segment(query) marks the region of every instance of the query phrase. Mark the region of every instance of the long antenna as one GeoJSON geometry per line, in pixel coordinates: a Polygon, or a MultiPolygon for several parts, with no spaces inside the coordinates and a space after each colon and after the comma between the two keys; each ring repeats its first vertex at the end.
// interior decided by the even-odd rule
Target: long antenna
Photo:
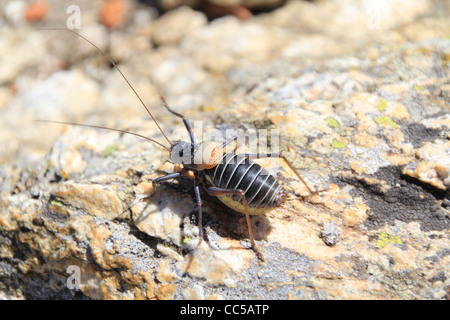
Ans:
{"type": "Polygon", "coordinates": [[[152,114],[143,101],[139,95],[135,90],[128,80],[113,60],[112,58],[111,58],[96,45],[92,42],[82,35],[74,31],[74,30],[62,28],[44,28],[39,30],[63,31],[68,31],[78,36],[83,39],[89,43],[94,47],[106,58],[110,61],[110,62],[117,70],[121,75],[128,85],[132,90],[154,122],[162,134],[169,143],[171,145],[173,144],[172,143],[167,137],[155,119],[152,114]]]}
{"type": "Polygon", "coordinates": [[[87,127],[99,129],[103,129],[125,133],[133,135],[150,141],[155,143],[163,148],[170,153],[170,149],[163,145],[157,141],[139,134],[132,132],[124,130],[106,127],[94,125],[81,124],[72,122],[53,121],[49,120],[34,120],[32,121],[39,122],[54,123],[59,124],[63,124],[70,125],[87,127]]]}

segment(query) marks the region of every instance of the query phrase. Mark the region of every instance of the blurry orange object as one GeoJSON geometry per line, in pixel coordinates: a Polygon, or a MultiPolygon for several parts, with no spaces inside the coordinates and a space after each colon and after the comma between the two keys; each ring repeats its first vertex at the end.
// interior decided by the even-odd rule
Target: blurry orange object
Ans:
{"type": "Polygon", "coordinates": [[[11,83],[8,87],[8,88],[13,96],[15,96],[18,92],[18,85],[17,87],[16,83],[12,82],[14,83],[11,83]]]}
{"type": "Polygon", "coordinates": [[[127,4],[125,0],[105,0],[102,5],[100,11],[100,19],[102,24],[109,28],[114,28],[122,26],[125,20],[126,13],[127,9],[127,4]]]}
{"type": "Polygon", "coordinates": [[[33,22],[40,21],[44,19],[48,11],[49,7],[47,1],[33,1],[27,8],[25,12],[25,17],[26,21],[33,22]]]}
{"type": "Polygon", "coordinates": [[[241,20],[246,20],[252,17],[252,13],[248,9],[243,6],[236,6],[232,11],[233,15],[240,19],[241,20]]]}
{"type": "Polygon", "coordinates": [[[203,1],[200,9],[205,12],[209,20],[211,20],[228,15],[233,15],[240,19],[240,20],[244,20],[248,19],[252,17],[251,11],[243,6],[224,5],[220,5],[210,1],[203,1]]]}

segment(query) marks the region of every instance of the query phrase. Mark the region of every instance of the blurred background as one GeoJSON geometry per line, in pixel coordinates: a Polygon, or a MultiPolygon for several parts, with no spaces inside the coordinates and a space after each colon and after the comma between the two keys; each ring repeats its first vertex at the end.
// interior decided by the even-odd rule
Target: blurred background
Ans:
{"type": "MultiPolygon", "coordinates": [[[[97,45],[118,64],[139,94],[157,116],[162,112],[157,92],[165,94],[170,104],[196,118],[215,116],[230,104],[245,100],[248,92],[258,85],[260,80],[275,72],[281,77],[291,77],[307,71],[319,72],[325,68],[323,61],[330,58],[342,58],[342,64],[351,64],[353,59],[375,59],[403,42],[418,41],[435,37],[447,37],[450,33],[448,21],[449,3],[443,0],[391,1],[349,0],[344,1],[222,0],[167,0],[155,1],[117,0],[38,0],[3,0],[0,5],[0,157],[0,165],[9,162],[26,163],[40,159],[52,145],[62,128],[58,126],[32,123],[32,119],[42,119],[114,125],[131,117],[146,117],[145,111],[119,74],[94,47],[69,32],[42,30],[49,28],[72,28],[97,45]],[[252,69],[242,68],[251,65],[252,69]]],[[[332,88],[322,88],[319,93],[313,92],[305,98],[338,100],[346,96],[336,96],[332,88]]]]}

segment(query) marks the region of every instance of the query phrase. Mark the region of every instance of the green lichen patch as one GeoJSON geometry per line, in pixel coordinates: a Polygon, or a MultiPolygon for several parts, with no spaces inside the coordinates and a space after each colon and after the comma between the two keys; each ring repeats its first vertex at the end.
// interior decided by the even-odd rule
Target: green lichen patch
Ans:
{"type": "Polygon", "coordinates": [[[109,146],[104,149],[102,153],[102,157],[106,158],[107,157],[110,155],[120,147],[119,144],[113,144],[109,146]]]}
{"type": "Polygon", "coordinates": [[[380,112],[384,112],[387,109],[388,103],[386,100],[382,99],[381,100],[377,106],[377,108],[380,112]]]}
{"type": "Polygon", "coordinates": [[[182,240],[183,245],[184,244],[188,244],[190,240],[191,242],[192,239],[191,238],[184,236],[182,240]]]}
{"type": "Polygon", "coordinates": [[[331,117],[326,118],[325,120],[327,123],[329,127],[334,128],[339,128],[340,126],[339,122],[335,119],[331,117]]]}
{"type": "Polygon", "coordinates": [[[331,145],[333,148],[337,148],[340,149],[345,148],[346,145],[342,142],[339,141],[335,139],[334,138],[331,144],[331,145]]]}
{"type": "Polygon", "coordinates": [[[60,202],[55,200],[53,200],[49,203],[53,206],[55,206],[62,207],[63,205],[64,204],[60,202]]]}
{"type": "Polygon", "coordinates": [[[375,118],[375,122],[380,125],[384,123],[387,123],[394,128],[396,128],[398,127],[397,123],[393,121],[390,117],[386,116],[382,117],[377,117],[375,118]]]}
{"type": "Polygon", "coordinates": [[[387,232],[383,231],[378,235],[378,239],[376,244],[376,248],[380,249],[383,248],[390,243],[401,244],[403,244],[403,242],[400,237],[401,236],[393,235],[389,235],[387,232]]]}
{"type": "Polygon", "coordinates": [[[418,85],[414,85],[413,88],[415,91],[419,91],[426,90],[426,87],[418,85]]]}

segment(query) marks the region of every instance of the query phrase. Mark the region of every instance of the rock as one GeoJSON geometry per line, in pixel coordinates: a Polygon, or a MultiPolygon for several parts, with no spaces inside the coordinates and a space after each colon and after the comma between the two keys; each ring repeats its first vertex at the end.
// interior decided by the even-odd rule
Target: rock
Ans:
{"type": "Polygon", "coordinates": [[[450,143],[446,143],[441,140],[436,140],[436,143],[434,144],[428,142],[416,151],[416,156],[420,161],[414,169],[410,168],[405,168],[404,173],[410,176],[418,179],[439,189],[446,190],[450,184],[449,172],[450,166],[450,156],[449,152],[450,148],[450,143]]]}
{"type": "MultiPolygon", "coordinates": [[[[180,247],[183,239],[183,233],[180,226],[183,222],[184,216],[190,214],[194,209],[190,197],[178,198],[177,193],[165,195],[161,198],[160,195],[156,195],[155,204],[149,204],[145,199],[152,193],[152,189],[147,187],[142,194],[138,193],[135,205],[132,207],[133,215],[133,219],[135,224],[139,230],[151,236],[160,238],[166,241],[172,242],[180,247]]],[[[139,187],[143,184],[141,183],[138,187],[139,187]]]]}
{"type": "Polygon", "coordinates": [[[202,68],[220,74],[234,70],[233,66],[245,56],[251,57],[253,62],[265,61],[271,50],[279,49],[284,46],[285,34],[282,30],[267,28],[263,25],[251,21],[242,25],[239,19],[232,17],[226,17],[213,21],[208,28],[201,28],[191,34],[185,36],[181,44],[181,49],[186,56],[193,57],[196,62],[201,64],[202,68]],[[213,47],[207,44],[212,42],[216,43],[213,47]]]}
{"type": "Polygon", "coordinates": [[[26,3],[19,1],[13,1],[6,3],[3,9],[4,18],[13,25],[18,26],[16,25],[24,24],[24,13],[26,9],[26,3]]]}
{"type": "Polygon", "coordinates": [[[184,35],[191,33],[207,24],[207,19],[204,14],[193,10],[188,7],[181,7],[164,14],[159,20],[155,22],[152,40],[156,45],[174,45],[181,41],[184,35]]]}
{"type": "MultiPolygon", "coordinates": [[[[252,150],[255,137],[272,152],[282,152],[307,184],[301,182],[288,164],[272,159],[257,160],[277,174],[290,200],[266,214],[251,217],[254,239],[266,261],[261,263],[251,249],[245,216],[228,208],[201,190],[203,239],[199,240],[198,215],[192,179],[186,177],[152,186],[152,180],[178,169],[164,160],[170,159],[167,150],[153,142],[126,133],[87,127],[34,123],[33,119],[72,121],[129,131],[170,145],[118,71],[112,68],[97,50],[69,32],[34,32],[16,22],[14,31],[0,19],[4,33],[0,45],[8,53],[1,58],[0,119],[0,298],[20,299],[446,299],[450,288],[448,267],[449,239],[449,119],[447,98],[449,42],[448,8],[432,0],[414,2],[396,1],[393,7],[383,1],[375,5],[387,7],[378,30],[367,27],[367,3],[323,1],[315,2],[291,1],[278,9],[243,20],[230,16],[207,22],[204,15],[183,7],[142,24],[135,15],[146,8],[131,5],[125,27],[108,29],[97,21],[101,1],[94,1],[83,13],[82,33],[116,59],[119,67],[170,140],[188,139],[183,122],[163,108],[158,92],[163,92],[170,107],[188,117],[198,140],[240,132],[250,140],[238,152],[252,150]],[[321,193],[311,195],[306,186],[321,193]]],[[[62,20],[51,12],[63,6],[49,0],[50,10],[41,25],[54,26],[62,20]]],[[[13,1],[8,1],[7,24],[15,17],[13,1]]]]}
{"type": "Polygon", "coordinates": [[[431,9],[431,1],[427,0],[418,1],[413,4],[400,0],[391,1],[385,0],[374,2],[363,2],[355,0],[338,1],[326,0],[315,3],[300,1],[288,1],[286,5],[276,10],[275,15],[271,22],[278,25],[289,26],[306,30],[320,30],[320,33],[339,34],[342,29],[351,30],[352,36],[356,34],[361,34],[374,31],[387,30],[397,27],[404,23],[407,24],[412,22],[419,16],[426,14],[431,9]],[[329,21],[329,24],[324,25],[322,21],[329,21]]]}
{"type": "Polygon", "coordinates": [[[45,80],[33,80],[29,82],[18,83],[18,93],[2,111],[2,117],[4,122],[3,133],[0,139],[4,146],[0,152],[0,157],[4,159],[21,158],[31,158],[29,152],[44,151],[51,147],[61,130],[61,126],[38,123],[32,120],[64,120],[70,115],[74,121],[84,118],[96,106],[99,96],[99,84],[89,79],[81,70],[56,72],[45,80]],[[20,138],[16,138],[17,134],[17,128],[21,128],[20,138]]]}
{"type": "Polygon", "coordinates": [[[183,298],[187,300],[204,300],[205,298],[203,287],[202,287],[198,285],[195,285],[191,288],[183,290],[183,298]]]}
{"type": "Polygon", "coordinates": [[[0,48],[3,53],[0,59],[0,84],[4,85],[10,82],[28,67],[35,66],[39,60],[39,57],[46,53],[45,45],[43,37],[38,34],[34,37],[30,37],[29,31],[25,29],[16,29],[10,30],[2,29],[1,33],[0,48]],[[34,50],[26,50],[31,48],[34,50]]]}
{"type": "Polygon", "coordinates": [[[332,246],[336,244],[339,240],[340,230],[337,226],[337,224],[332,222],[325,222],[324,225],[323,229],[320,234],[320,236],[327,245],[332,246]]]}

